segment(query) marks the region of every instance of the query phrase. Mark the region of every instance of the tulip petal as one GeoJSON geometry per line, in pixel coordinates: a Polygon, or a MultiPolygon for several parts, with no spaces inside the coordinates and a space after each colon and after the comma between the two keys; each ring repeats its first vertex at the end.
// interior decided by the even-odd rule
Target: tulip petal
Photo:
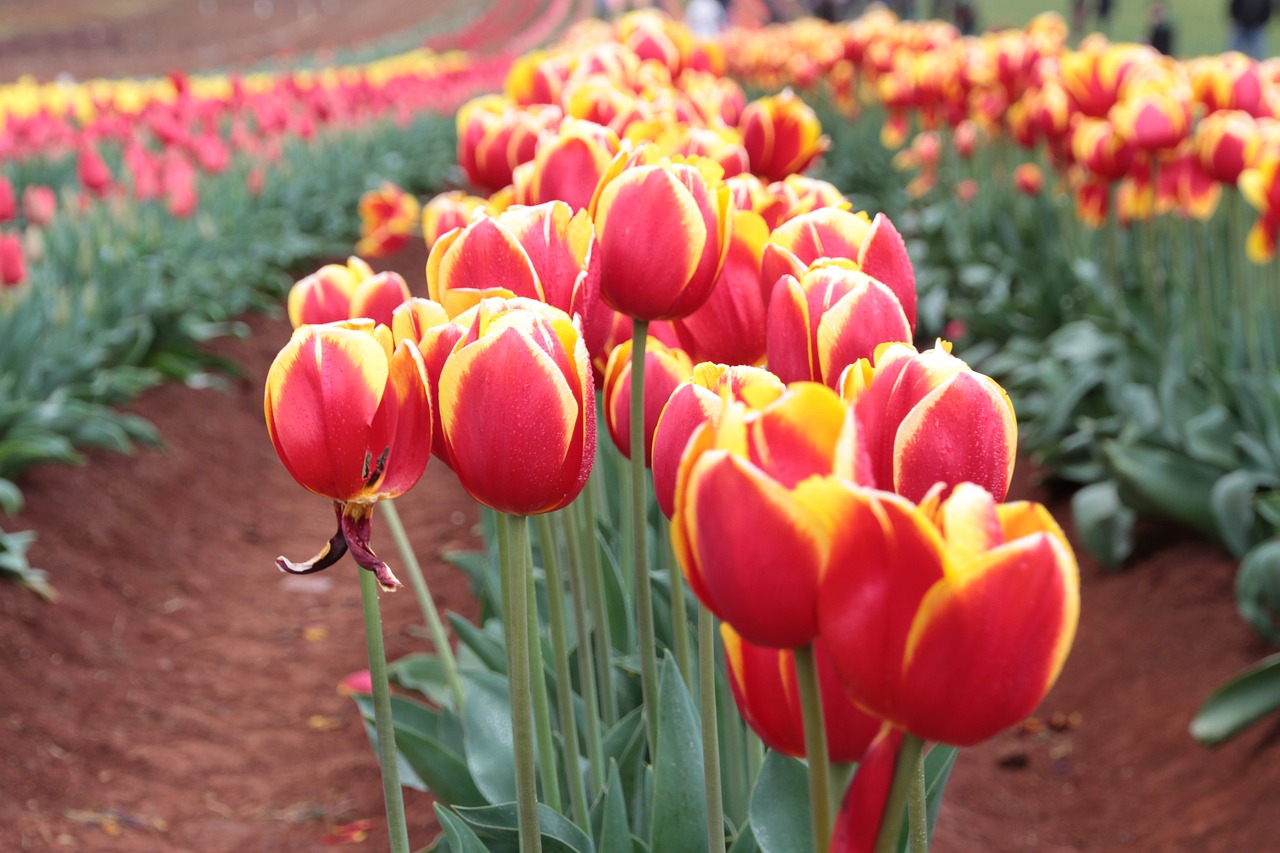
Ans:
{"type": "Polygon", "coordinates": [[[276,557],[276,565],[280,571],[292,574],[308,574],[320,571],[334,565],[348,551],[348,544],[344,533],[343,516],[343,504],[335,501],[334,506],[338,526],[334,534],[323,547],[320,552],[311,558],[300,563],[296,563],[282,556],[276,557]]]}
{"type": "Polygon", "coordinates": [[[830,847],[830,853],[873,853],[882,823],[902,739],[901,731],[886,724],[866,752],[842,801],[830,847]]]}
{"type": "Polygon", "coordinates": [[[903,239],[890,220],[882,213],[877,213],[861,245],[857,258],[859,265],[864,272],[883,283],[897,296],[905,314],[911,331],[915,331],[917,315],[917,296],[914,269],[903,239]]]}

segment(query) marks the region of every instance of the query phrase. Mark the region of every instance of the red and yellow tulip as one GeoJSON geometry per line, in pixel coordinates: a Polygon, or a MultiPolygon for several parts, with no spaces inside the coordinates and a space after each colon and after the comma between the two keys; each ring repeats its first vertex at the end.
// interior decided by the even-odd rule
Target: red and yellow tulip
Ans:
{"type": "Polygon", "coordinates": [[[405,247],[418,230],[421,211],[418,199],[390,182],[384,182],[379,189],[367,191],[358,202],[358,210],[361,220],[361,237],[356,246],[356,253],[364,257],[379,258],[392,254],[405,247]]]}
{"type": "Polygon", "coordinates": [[[791,91],[786,90],[777,95],[764,97],[747,104],[739,122],[744,144],[750,159],[751,171],[766,181],[779,181],[790,175],[804,171],[831,144],[822,134],[821,125],[814,111],[791,91]]]}
{"type": "Polygon", "coordinates": [[[304,326],[296,330],[268,371],[263,409],[273,446],[288,471],[304,487],[333,501],[339,528],[327,545],[314,557],[300,564],[279,557],[277,567],[292,573],[309,573],[328,567],[350,550],[358,565],[374,573],[383,589],[393,590],[401,584],[370,546],[372,507],[379,500],[400,496],[420,479],[430,457],[432,414],[424,363],[414,343],[402,340],[393,347],[391,330],[367,320],[304,326]]]}
{"type": "Polygon", "coordinates": [[[422,229],[428,253],[440,237],[452,230],[465,227],[469,222],[474,211],[487,208],[486,199],[456,190],[437,194],[422,207],[422,229]]]}
{"type": "Polygon", "coordinates": [[[295,283],[288,294],[287,309],[292,326],[296,329],[303,325],[333,323],[350,319],[351,298],[360,283],[374,274],[368,263],[353,255],[348,260],[346,265],[328,264],[295,283]]]}
{"type": "MultiPolygon", "coordinates": [[[[680,349],[666,346],[658,340],[648,341],[645,351],[644,382],[644,429],[645,467],[651,467],[654,432],[664,408],[675,389],[692,375],[694,365],[688,354],[680,349]]],[[[625,458],[631,458],[631,414],[632,341],[623,342],[611,352],[605,369],[604,386],[604,411],[607,428],[614,443],[625,458]]]]}

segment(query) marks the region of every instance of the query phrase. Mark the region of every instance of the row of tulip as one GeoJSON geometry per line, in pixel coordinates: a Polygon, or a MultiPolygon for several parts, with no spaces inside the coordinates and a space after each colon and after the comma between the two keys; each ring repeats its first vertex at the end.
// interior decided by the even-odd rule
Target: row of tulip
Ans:
{"type": "Polygon", "coordinates": [[[1237,590],[1241,613],[1271,638],[1280,603],[1270,591],[1280,559],[1275,537],[1280,528],[1280,353],[1273,320],[1280,308],[1275,254],[1280,64],[1231,53],[1176,62],[1138,45],[1110,44],[1095,36],[1068,50],[1062,20],[1046,15],[1023,29],[964,39],[946,24],[900,22],[881,10],[842,27],[813,21],[726,38],[734,72],[765,86],[789,83],[820,91],[848,120],[828,125],[844,155],[830,158],[834,182],[867,193],[900,216],[927,273],[922,299],[964,323],[971,339],[995,345],[981,364],[1007,384],[1025,420],[1024,446],[1055,474],[1086,485],[1074,502],[1084,542],[1104,560],[1117,564],[1129,553],[1136,514],[1166,515],[1217,537],[1244,560],[1237,590]],[[876,152],[875,136],[898,153],[876,152]]]}
{"type": "MultiPolygon", "coordinates": [[[[949,344],[917,352],[915,271],[891,219],[854,212],[833,185],[796,176],[826,145],[813,112],[792,94],[752,101],[720,74],[720,52],[659,15],[629,14],[611,28],[578,29],[563,49],[518,60],[503,97],[471,102],[458,113],[458,162],[486,198],[447,193],[425,204],[390,186],[362,200],[365,251],[389,250],[421,227],[430,247],[427,300],[393,274],[372,275],[362,260],[328,266],[294,284],[288,303],[296,330],[267,375],[265,415],[278,456],[300,484],[334,502],[338,531],[309,561],[278,560],[282,571],[316,572],[353,553],[372,627],[379,594],[401,583],[369,545],[375,505],[383,508],[434,634],[436,653],[392,670],[418,672],[437,708],[391,699],[375,627],[369,629],[372,697],[360,700],[375,725],[394,851],[406,850],[395,736],[408,741],[399,758],[438,798],[443,835],[433,850],[489,849],[516,840],[522,849],[625,850],[673,850],[898,850],[900,816],[910,799],[911,846],[921,850],[928,832],[924,790],[911,795],[926,742],[964,746],[986,739],[1030,713],[1053,683],[1070,647],[1079,608],[1077,568],[1063,533],[1039,505],[1003,502],[1014,464],[1017,422],[1003,389],[950,354],[949,344]],[[498,558],[471,561],[494,624],[451,623],[473,661],[455,659],[391,504],[420,477],[432,454],[495,514],[498,558]],[[811,846],[791,838],[761,799],[809,810],[811,846]],[[723,681],[755,734],[774,751],[765,759],[724,713],[723,681]],[[528,517],[537,520],[543,595],[532,571],[528,517]],[[852,785],[835,784],[830,763],[861,762],[852,785]],[[696,597],[697,642],[690,643],[685,583],[696,597]],[[544,678],[542,624],[549,630],[554,678],[544,678]],[[511,726],[493,738],[495,701],[511,726]],[[617,452],[595,440],[601,416],[617,452]]],[[[944,781],[953,752],[937,748],[932,775],[944,781]]]]}

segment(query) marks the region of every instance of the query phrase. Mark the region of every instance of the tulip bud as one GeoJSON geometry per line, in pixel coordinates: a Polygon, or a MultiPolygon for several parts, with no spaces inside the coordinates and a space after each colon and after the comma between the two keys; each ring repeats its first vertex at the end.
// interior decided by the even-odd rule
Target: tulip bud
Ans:
{"type": "MultiPolygon", "coordinates": [[[[693,371],[693,363],[683,350],[668,347],[657,341],[650,341],[645,349],[644,392],[645,467],[652,467],[652,447],[654,432],[661,414],[675,388],[689,379],[693,371]]],[[[626,458],[630,459],[631,439],[631,341],[625,341],[611,352],[605,370],[604,393],[604,411],[608,430],[615,445],[626,458]]]]}
{"type": "Polygon", "coordinates": [[[417,229],[420,215],[420,207],[417,199],[390,182],[384,182],[379,189],[369,191],[363,194],[358,205],[361,222],[361,237],[356,247],[357,254],[366,257],[376,258],[390,255],[405,247],[417,229]]]}
{"type": "Polygon", "coordinates": [[[287,302],[289,319],[294,328],[310,324],[323,324],[343,321],[351,318],[350,307],[351,299],[359,283],[373,274],[367,263],[355,256],[348,259],[347,265],[330,264],[296,282],[289,292],[287,302]]]}
{"type": "Polygon", "coordinates": [[[451,191],[436,195],[422,207],[422,227],[428,253],[440,237],[452,230],[466,227],[470,220],[474,211],[485,208],[486,200],[477,196],[469,195],[461,191],[451,191]]]}
{"type": "Polygon", "coordinates": [[[738,124],[751,162],[751,170],[763,179],[769,181],[781,180],[791,174],[804,171],[831,143],[821,134],[821,126],[814,111],[788,89],[779,94],[748,103],[738,124]]]}
{"type": "Polygon", "coordinates": [[[24,281],[27,275],[23,249],[19,236],[14,234],[5,234],[0,231],[0,285],[7,287],[14,286],[24,281]]]}

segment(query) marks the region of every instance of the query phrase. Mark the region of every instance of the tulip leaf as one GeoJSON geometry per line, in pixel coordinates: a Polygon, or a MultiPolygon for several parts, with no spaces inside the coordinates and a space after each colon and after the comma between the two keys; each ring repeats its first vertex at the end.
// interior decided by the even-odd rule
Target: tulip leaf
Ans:
{"type": "Polygon", "coordinates": [[[436,705],[448,707],[453,705],[453,695],[442,663],[436,655],[424,653],[414,653],[401,658],[388,666],[388,677],[395,684],[405,689],[417,692],[436,705]]]}
{"type": "Polygon", "coordinates": [[[438,803],[434,805],[435,813],[449,843],[449,850],[453,853],[489,853],[483,842],[476,835],[467,824],[446,808],[438,803]]]}
{"type": "Polygon", "coordinates": [[[492,672],[505,675],[507,668],[505,646],[500,634],[495,637],[494,633],[479,628],[460,615],[451,612],[446,614],[454,633],[461,644],[475,654],[478,659],[492,672]]]}
{"type": "Polygon", "coordinates": [[[20,511],[23,505],[23,499],[20,489],[10,480],[0,477],[0,511],[6,515],[13,515],[20,511]]]}
{"type": "Polygon", "coordinates": [[[617,764],[610,762],[605,792],[603,798],[603,806],[597,848],[600,853],[629,853],[632,849],[631,837],[624,797],[617,764]]]}
{"type": "Polygon", "coordinates": [[[1233,555],[1241,558],[1258,539],[1257,513],[1254,508],[1254,495],[1260,487],[1276,485],[1274,477],[1243,469],[1231,471],[1218,479],[1214,484],[1210,494],[1210,506],[1218,533],[1233,555]]]}
{"type": "MultiPolygon", "coordinates": [[[[437,711],[400,696],[392,696],[391,701],[398,762],[402,783],[409,787],[433,793],[438,800],[450,804],[478,805],[487,802],[477,788],[463,756],[463,739],[457,719],[447,708],[437,711]]],[[[365,722],[366,730],[375,748],[377,743],[372,698],[366,694],[357,694],[354,698],[365,722]]]]}
{"type": "Polygon", "coordinates": [[[749,826],[757,847],[763,853],[813,853],[813,835],[810,823],[810,797],[807,770],[802,761],[771,750],[766,756],[750,798],[749,811],[749,826]]]}
{"type": "Polygon", "coordinates": [[[654,765],[654,788],[650,838],[650,845],[654,850],[693,853],[706,850],[706,802],[700,729],[696,710],[673,658],[668,654],[663,661],[659,687],[657,756],[654,765]]]}
{"type": "Polygon", "coordinates": [[[746,823],[730,848],[729,853],[760,853],[760,848],[756,841],[750,824],[746,823]]]}
{"type": "Polygon", "coordinates": [[[1238,612],[1258,632],[1274,642],[1280,641],[1280,627],[1277,623],[1277,618],[1280,614],[1280,539],[1271,539],[1255,547],[1245,555],[1236,576],[1235,593],[1238,612]]]}
{"type": "Polygon", "coordinates": [[[466,701],[461,714],[464,736],[466,763],[479,789],[489,803],[515,802],[516,787],[513,769],[516,761],[512,736],[509,686],[505,677],[482,671],[465,671],[461,673],[465,687],[466,701]]]}
{"type": "Polygon", "coordinates": [[[1089,553],[1109,568],[1117,568],[1134,548],[1132,530],[1136,515],[1121,502],[1115,481],[1107,480],[1086,486],[1075,493],[1071,502],[1074,521],[1083,546],[1089,553]]]}
{"type": "Polygon", "coordinates": [[[1206,745],[1220,745],[1255,723],[1280,709],[1280,653],[1265,658],[1244,670],[1216,689],[1204,703],[1190,725],[1190,733],[1199,742],[1206,745]]]}
{"type": "Polygon", "coordinates": [[[1150,512],[1186,523],[1205,533],[1215,533],[1209,505],[1209,496],[1214,483],[1222,474],[1220,469],[1188,458],[1178,452],[1148,444],[1106,441],[1101,446],[1108,465],[1115,475],[1121,496],[1126,504],[1139,512],[1150,512]]]}
{"type": "MultiPolygon", "coordinates": [[[[456,815],[481,838],[490,838],[502,842],[519,842],[517,804],[513,801],[473,808],[461,807],[455,809],[456,815]]],[[[539,803],[538,808],[543,853],[595,853],[595,848],[590,838],[567,818],[553,810],[545,804],[539,803]]]]}

